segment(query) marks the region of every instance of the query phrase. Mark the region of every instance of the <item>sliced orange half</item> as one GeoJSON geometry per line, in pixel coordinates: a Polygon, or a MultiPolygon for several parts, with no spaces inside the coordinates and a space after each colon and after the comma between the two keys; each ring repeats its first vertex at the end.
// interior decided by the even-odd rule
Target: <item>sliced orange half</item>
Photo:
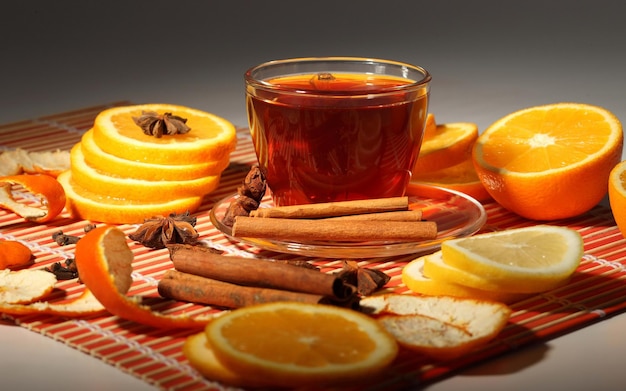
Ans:
{"type": "Polygon", "coordinates": [[[492,197],[504,207],[528,219],[541,220],[552,220],[573,217],[588,211],[602,200],[606,193],[610,170],[621,160],[623,141],[622,125],[616,116],[604,108],[580,103],[555,103],[516,111],[495,122],[480,135],[473,148],[473,157],[477,174],[492,197]]]}

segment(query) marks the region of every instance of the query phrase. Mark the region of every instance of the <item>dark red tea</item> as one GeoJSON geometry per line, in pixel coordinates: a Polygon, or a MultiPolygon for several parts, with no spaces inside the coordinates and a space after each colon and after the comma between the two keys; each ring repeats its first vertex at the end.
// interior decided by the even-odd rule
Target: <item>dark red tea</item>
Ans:
{"type": "Polygon", "coordinates": [[[394,88],[412,83],[411,80],[391,76],[363,74],[332,74],[324,73],[292,76],[268,80],[272,85],[300,91],[288,93],[275,89],[271,91],[258,89],[255,96],[247,95],[249,123],[259,163],[266,176],[276,205],[285,205],[398,196],[403,195],[421,144],[427,108],[428,97],[424,90],[411,91],[394,88]]]}

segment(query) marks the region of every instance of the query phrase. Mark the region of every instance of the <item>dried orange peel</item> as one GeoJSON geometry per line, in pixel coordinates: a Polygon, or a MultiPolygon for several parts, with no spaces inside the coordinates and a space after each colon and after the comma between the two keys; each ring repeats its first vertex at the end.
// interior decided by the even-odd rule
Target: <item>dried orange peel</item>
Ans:
{"type": "Polygon", "coordinates": [[[0,177],[0,207],[10,210],[20,216],[27,220],[39,223],[44,223],[52,220],[60,214],[65,206],[66,199],[64,190],[61,184],[53,177],[48,175],[38,174],[31,175],[26,174],[8,176],[0,177]],[[14,185],[22,186],[25,191],[32,194],[37,202],[32,202],[28,200],[18,200],[14,198],[11,190],[14,185]]]}
{"type": "Polygon", "coordinates": [[[85,290],[82,294],[73,299],[61,302],[39,301],[43,299],[53,290],[57,280],[54,274],[42,270],[32,269],[25,269],[18,271],[0,271],[0,312],[15,315],[36,314],[46,314],[67,317],[84,316],[105,312],[104,308],[91,293],[89,290],[85,290]]]}
{"type": "Polygon", "coordinates": [[[77,244],[75,251],[75,259],[79,274],[81,280],[105,308],[112,314],[122,318],[158,328],[169,329],[183,328],[190,329],[197,329],[205,327],[216,315],[202,316],[172,316],[153,311],[149,306],[141,304],[141,296],[131,296],[127,295],[132,283],[132,263],[134,256],[127,243],[126,236],[119,228],[112,226],[103,226],[88,232],[77,244]]]}

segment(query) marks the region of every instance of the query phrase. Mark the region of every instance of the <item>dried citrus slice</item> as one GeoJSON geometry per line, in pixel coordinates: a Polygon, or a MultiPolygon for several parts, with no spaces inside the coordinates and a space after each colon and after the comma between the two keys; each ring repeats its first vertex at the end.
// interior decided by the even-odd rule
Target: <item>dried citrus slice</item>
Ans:
{"type": "MultiPolygon", "coordinates": [[[[44,301],[38,301],[25,304],[13,304],[0,302],[0,312],[14,315],[35,314],[45,314],[66,317],[74,317],[87,316],[104,313],[106,312],[104,308],[87,288],[79,295],[72,299],[58,302],[44,301]]],[[[28,284],[37,284],[41,282],[29,280],[28,284]]],[[[31,268],[24,271],[34,271],[31,268]]],[[[40,272],[51,274],[45,271],[40,272]]]]}
{"type": "MultiPolygon", "coordinates": [[[[441,253],[443,263],[452,267],[446,274],[452,277],[452,271],[463,272],[465,276],[475,276],[464,281],[454,280],[459,283],[481,289],[525,293],[534,293],[554,288],[570,277],[579,265],[583,252],[583,241],[580,234],[576,231],[565,227],[545,225],[527,227],[480,234],[465,238],[451,239],[442,242],[441,253]]],[[[429,259],[425,264],[425,274],[431,278],[444,279],[445,275],[437,277],[428,272],[429,259]]]]}
{"type": "MultiPolygon", "coordinates": [[[[403,269],[401,277],[404,284],[412,291],[419,294],[438,296],[448,296],[496,301],[504,303],[512,303],[520,300],[528,296],[524,294],[506,292],[498,290],[489,290],[474,288],[470,286],[450,281],[451,278],[440,279],[427,277],[424,270],[425,266],[425,260],[429,259],[431,264],[436,263],[435,268],[440,265],[441,253],[439,252],[417,258],[408,263],[403,269]]],[[[444,273],[452,267],[443,264],[444,273]]]]}
{"type": "Polygon", "coordinates": [[[178,181],[196,179],[209,176],[219,175],[229,165],[229,157],[227,156],[221,160],[191,164],[155,164],[126,160],[105,152],[93,141],[93,130],[88,130],[81,139],[80,145],[85,163],[97,171],[114,177],[138,179],[152,181],[178,181]]]}
{"type": "Polygon", "coordinates": [[[70,170],[59,175],[58,180],[64,187],[67,198],[66,208],[73,218],[109,223],[123,224],[140,223],[153,216],[166,216],[172,213],[183,213],[187,211],[192,212],[196,211],[203,201],[201,196],[175,199],[159,203],[135,201],[131,199],[119,198],[94,193],[77,185],[73,179],[70,170]]]}
{"type": "Polygon", "coordinates": [[[271,381],[274,386],[296,387],[306,385],[328,386],[349,381],[359,381],[379,373],[393,361],[397,354],[398,348],[395,339],[376,321],[370,317],[354,310],[326,305],[320,305],[289,302],[277,302],[240,308],[217,318],[207,325],[206,332],[216,357],[229,369],[251,380],[271,381]]]}
{"type": "Polygon", "coordinates": [[[195,164],[214,161],[221,161],[227,158],[234,149],[236,144],[236,135],[234,126],[226,120],[213,114],[187,107],[167,104],[147,104],[143,105],[114,107],[99,113],[95,120],[93,130],[93,138],[97,145],[105,152],[128,160],[157,164],[195,164]],[[144,133],[140,127],[134,122],[133,117],[139,117],[144,112],[155,112],[159,114],[169,113],[187,120],[186,124],[190,129],[189,133],[169,135],[158,138],[144,133]]]}
{"type": "Polygon", "coordinates": [[[159,203],[175,199],[202,196],[211,192],[220,184],[220,174],[186,180],[151,180],[135,179],[127,177],[119,177],[100,172],[86,163],[80,142],[71,149],[71,169],[72,177],[76,184],[94,193],[111,197],[153,203],[159,203]]]}
{"type": "Polygon", "coordinates": [[[610,206],[615,220],[618,227],[623,236],[626,236],[626,160],[616,165],[611,171],[608,184],[608,190],[610,206]]]}
{"type": "Polygon", "coordinates": [[[12,271],[4,269],[0,271],[0,303],[17,304],[31,303],[44,297],[52,291],[57,281],[56,277],[51,273],[41,270],[36,270],[26,269],[18,271],[12,271]]]}
{"type": "Polygon", "coordinates": [[[127,243],[126,236],[120,229],[112,226],[103,226],[91,230],[76,243],[75,258],[80,279],[99,301],[109,312],[122,318],[155,327],[167,329],[180,328],[200,328],[205,326],[213,316],[170,316],[154,311],[148,306],[141,304],[140,297],[126,295],[132,284],[132,263],[134,256],[127,243]]]}
{"type": "Polygon", "coordinates": [[[0,176],[17,175],[24,173],[33,174],[45,174],[56,177],[61,172],[69,168],[69,152],[60,150],[52,151],[29,151],[19,148],[0,152],[0,176]]]}
{"type": "Polygon", "coordinates": [[[419,155],[412,171],[414,175],[418,175],[438,170],[458,164],[467,159],[471,156],[472,147],[478,136],[478,129],[476,124],[465,122],[437,124],[434,132],[425,132],[419,155]]]}
{"type": "Polygon", "coordinates": [[[60,183],[54,178],[50,176],[41,174],[30,175],[28,174],[0,177],[0,207],[8,209],[12,211],[25,219],[39,223],[45,223],[57,217],[62,211],[65,205],[66,199],[64,190],[60,183]],[[16,185],[21,186],[30,197],[22,197],[19,201],[12,195],[12,187],[16,185]]]}
{"type": "Polygon", "coordinates": [[[498,120],[480,135],[474,146],[473,157],[477,174],[492,197],[504,207],[526,218],[538,220],[550,220],[572,217],[587,211],[597,204],[607,193],[607,183],[610,171],[621,159],[623,141],[622,126],[617,117],[605,109],[595,106],[577,103],[557,103],[533,107],[514,112],[498,120]]]}
{"type": "Polygon", "coordinates": [[[402,346],[441,359],[450,359],[464,355],[495,338],[506,324],[512,311],[506,304],[493,301],[445,296],[436,296],[393,294],[384,294],[363,298],[360,304],[373,314],[384,327],[392,333],[402,346]]]}
{"type": "Polygon", "coordinates": [[[443,187],[461,192],[470,196],[479,201],[483,202],[491,199],[491,197],[478,177],[475,170],[471,156],[460,163],[449,167],[434,171],[414,173],[410,181],[424,183],[433,186],[443,187]]]}

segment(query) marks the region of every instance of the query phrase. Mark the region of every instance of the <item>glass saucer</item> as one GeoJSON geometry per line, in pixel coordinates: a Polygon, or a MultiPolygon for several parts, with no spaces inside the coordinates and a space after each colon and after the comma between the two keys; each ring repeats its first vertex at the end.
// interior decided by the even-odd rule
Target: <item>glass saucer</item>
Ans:
{"type": "MultiPolygon", "coordinates": [[[[437,222],[438,234],[436,239],[412,242],[368,241],[358,242],[308,241],[288,241],[232,236],[231,228],[221,223],[229,204],[239,195],[233,194],[217,202],[210,212],[210,219],[214,226],[233,241],[261,248],[265,250],[311,257],[336,258],[372,258],[424,253],[437,251],[440,247],[442,241],[449,239],[470,236],[482,228],[486,221],[486,212],[482,205],[475,199],[463,193],[439,187],[414,183],[410,183],[407,192],[412,209],[421,209],[423,213],[423,219],[437,222]]],[[[268,208],[273,206],[271,198],[266,196],[260,207],[268,208]]]]}

